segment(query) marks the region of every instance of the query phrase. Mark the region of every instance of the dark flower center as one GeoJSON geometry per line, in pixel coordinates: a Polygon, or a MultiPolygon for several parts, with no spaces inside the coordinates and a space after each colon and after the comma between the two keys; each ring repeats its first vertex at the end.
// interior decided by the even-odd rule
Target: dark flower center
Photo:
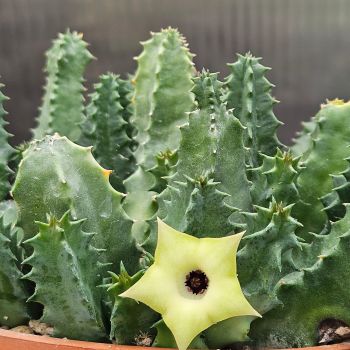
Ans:
{"type": "Polygon", "coordinates": [[[194,294],[198,295],[199,294],[203,294],[208,287],[209,280],[204,272],[200,270],[195,270],[190,272],[190,273],[186,275],[185,286],[187,287],[188,291],[193,293],[194,294]]]}

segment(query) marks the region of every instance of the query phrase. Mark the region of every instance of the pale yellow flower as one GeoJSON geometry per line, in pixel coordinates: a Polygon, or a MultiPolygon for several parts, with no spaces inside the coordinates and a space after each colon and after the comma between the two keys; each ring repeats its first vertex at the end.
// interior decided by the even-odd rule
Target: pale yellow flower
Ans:
{"type": "Polygon", "coordinates": [[[144,303],[162,315],[164,321],[173,334],[179,349],[185,350],[196,336],[204,330],[220,321],[233,317],[246,315],[255,316],[260,316],[247,301],[241,289],[236,272],[236,252],[243,233],[220,238],[197,238],[175,230],[158,219],[158,239],[154,262],[141,279],[119,296],[131,298],[144,303]]]}

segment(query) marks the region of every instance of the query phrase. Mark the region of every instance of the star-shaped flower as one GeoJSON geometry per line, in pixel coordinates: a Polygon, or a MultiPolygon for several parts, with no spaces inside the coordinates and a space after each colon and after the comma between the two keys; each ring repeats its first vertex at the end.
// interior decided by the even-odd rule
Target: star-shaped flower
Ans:
{"type": "Polygon", "coordinates": [[[186,349],[194,338],[205,329],[218,322],[232,317],[245,315],[260,316],[247,301],[241,289],[236,272],[236,252],[243,233],[220,238],[197,238],[175,230],[158,219],[158,240],[155,255],[155,260],[153,264],[139,281],[121,295],[142,302],[161,314],[164,321],[173,334],[180,350],[186,349]]]}

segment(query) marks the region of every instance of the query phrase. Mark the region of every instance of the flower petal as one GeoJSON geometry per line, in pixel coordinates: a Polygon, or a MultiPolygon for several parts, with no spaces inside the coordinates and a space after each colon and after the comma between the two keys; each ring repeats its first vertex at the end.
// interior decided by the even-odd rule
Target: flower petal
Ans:
{"type": "Polygon", "coordinates": [[[158,239],[154,264],[148,269],[140,280],[120,296],[128,297],[144,303],[162,315],[164,321],[173,334],[177,344],[180,350],[185,350],[196,336],[215,323],[237,316],[260,316],[247,301],[241,289],[236,272],[236,257],[237,249],[243,233],[220,238],[196,238],[176,230],[167,225],[158,218],[158,239]],[[192,290],[185,284],[191,274],[199,269],[208,279],[207,285],[200,292],[192,290]]]}

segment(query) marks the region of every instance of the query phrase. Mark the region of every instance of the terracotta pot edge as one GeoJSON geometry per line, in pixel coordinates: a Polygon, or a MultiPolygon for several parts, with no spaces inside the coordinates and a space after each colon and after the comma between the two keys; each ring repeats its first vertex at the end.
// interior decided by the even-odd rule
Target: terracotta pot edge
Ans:
{"type": "MultiPolygon", "coordinates": [[[[35,335],[19,333],[9,330],[0,329],[0,340],[1,350],[26,349],[28,348],[28,344],[33,344],[37,350],[49,350],[53,349],[68,350],[136,350],[144,350],[148,347],[121,345],[108,344],[65,339],[39,336],[35,335]]],[[[341,343],[343,344],[338,344],[300,348],[298,349],[309,350],[350,350],[350,343],[341,343]]],[[[260,350],[298,350],[297,348],[289,349],[269,349],[265,348],[260,350]]],[[[160,350],[168,348],[156,348],[160,350]]]]}

